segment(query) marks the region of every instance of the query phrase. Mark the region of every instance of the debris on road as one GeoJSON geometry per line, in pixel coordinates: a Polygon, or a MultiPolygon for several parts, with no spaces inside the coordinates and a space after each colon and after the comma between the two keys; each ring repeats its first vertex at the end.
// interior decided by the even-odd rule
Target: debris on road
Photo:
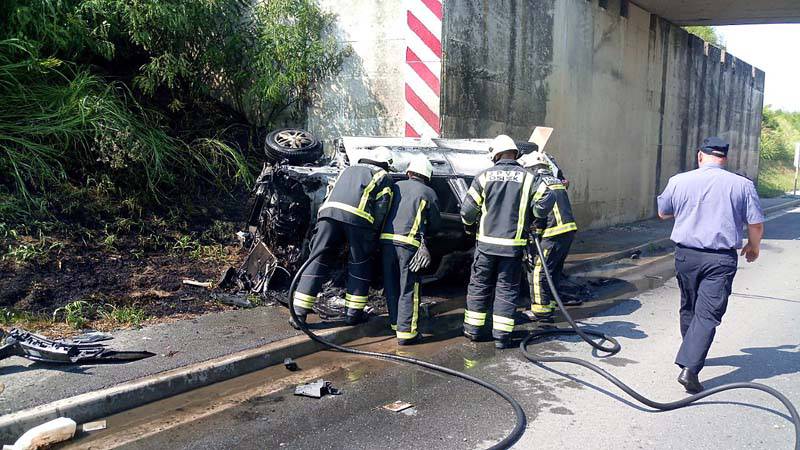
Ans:
{"type": "Polygon", "coordinates": [[[85,344],[99,342],[113,339],[113,336],[111,334],[100,332],[95,331],[91,331],[72,338],[68,342],[75,344],[85,344]]]}
{"type": "Polygon", "coordinates": [[[253,304],[248,300],[244,294],[233,294],[215,293],[210,296],[214,299],[228,305],[244,308],[252,308],[253,304]]]}
{"type": "Polygon", "coordinates": [[[297,363],[291,358],[286,358],[284,361],[284,366],[285,366],[287,370],[294,372],[295,371],[299,371],[300,369],[297,363]]]}
{"type": "Polygon", "coordinates": [[[400,412],[409,408],[413,407],[413,404],[399,400],[392,403],[383,406],[384,409],[394,412],[400,412]]]}
{"type": "Polygon", "coordinates": [[[297,386],[295,390],[294,394],[300,396],[305,396],[315,398],[320,398],[325,395],[341,395],[343,391],[332,386],[332,382],[320,379],[314,382],[297,386]]]}
{"type": "Polygon", "coordinates": [[[632,260],[636,260],[639,259],[642,253],[642,251],[640,250],[636,250],[630,255],[630,259],[632,260]]]}
{"type": "Polygon", "coordinates": [[[61,417],[37,426],[27,431],[12,445],[4,445],[2,450],[34,450],[46,448],[54,444],[68,440],[74,436],[77,426],[75,421],[66,417],[61,417]]]}
{"type": "Polygon", "coordinates": [[[118,351],[110,349],[102,344],[91,343],[87,344],[78,344],[65,341],[51,340],[22,329],[13,328],[7,333],[0,328],[0,360],[12,356],[18,356],[39,362],[61,364],[98,363],[133,361],[150,357],[155,354],[145,351],[118,351]]]}
{"type": "Polygon", "coordinates": [[[202,282],[190,279],[183,279],[182,282],[185,285],[195,286],[197,287],[210,288],[214,285],[213,284],[212,282],[202,282]]]}
{"type": "Polygon", "coordinates": [[[100,420],[98,421],[84,423],[81,427],[82,431],[85,432],[99,431],[107,428],[107,424],[106,420],[100,420]]]}

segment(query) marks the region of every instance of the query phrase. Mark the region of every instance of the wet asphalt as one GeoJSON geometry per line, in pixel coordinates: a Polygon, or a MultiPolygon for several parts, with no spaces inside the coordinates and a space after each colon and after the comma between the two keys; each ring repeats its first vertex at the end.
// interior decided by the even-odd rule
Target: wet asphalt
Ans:
{"type": "MultiPolygon", "coordinates": [[[[280,367],[227,382],[225,387],[187,394],[183,398],[109,418],[109,430],[74,443],[74,448],[105,448],[114,443],[128,449],[242,449],[287,448],[326,449],[421,448],[434,449],[486,448],[504,436],[513,426],[513,411],[498,396],[469,382],[404,365],[324,352],[298,360],[304,371],[291,373],[280,367]],[[316,400],[292,395],[294,383],[325,377],[345,393],[316,400]],[[414,406],[402,412],[391,412],[381,407],[399,399],[414,406]]],[[[453,330],[416,347],[399,350],[493,382],[512,393],[524,406],[528,420],[527,431],[515,448],[557,448],[642,449],[793,448],[793,428],[779,402],[763,394],[749,391],[726,392],[685,409],[660,414],[638,406],[598,376],[582,368],[562,363],[540,367],[525,361],[517,349],[495,350],[492,343],[469,343],[459,335],[457,318],[440,319],[453,330]]],[[[734,382],[757,381],[779,389],[800,407],[800,207],[767,223],[767,232],[760,259],[751,265],[741,259],[729,306],[700,379],[708,387],[734,382]]],[[[542,354],[566,354],[590,359],[654,400],[667,401],[686,396],[675,380],[679,370],[672,362],[680,341],[678,322],[679,291],[673,278],[657,288],[631,294],[608,308],[595,310],[583,322],[617,337],[624,348],[616,357],[596,358],[587,345],[569,337],[540,343],[535,349],[542,354]]],[[[398,351],[391,337],[361,346],[382,351],[398,351]]]]}

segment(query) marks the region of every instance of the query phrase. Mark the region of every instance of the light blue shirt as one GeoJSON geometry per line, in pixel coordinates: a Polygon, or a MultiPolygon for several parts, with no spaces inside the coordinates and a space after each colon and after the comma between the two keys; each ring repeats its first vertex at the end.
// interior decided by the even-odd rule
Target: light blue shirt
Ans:
{"type": "Polygon", "coordinates": [[[744,236],[744,225],[762,223],[765,218],[753,183],[748,179],[730,172],[715,164],[706,164],[700,168],[671,177],[663,193],[658,196],[658,210],[661,215],[675,215],[675,223],[670,237],[673,242],[687,247],[716,250],[741,248],[744,236]]]}

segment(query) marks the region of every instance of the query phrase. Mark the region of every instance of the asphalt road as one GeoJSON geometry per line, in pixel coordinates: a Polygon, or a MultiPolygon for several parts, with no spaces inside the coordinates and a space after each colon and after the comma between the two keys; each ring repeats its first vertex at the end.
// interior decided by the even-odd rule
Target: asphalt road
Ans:
{"type": "MultiPolygon", "coordinates": [[[[495,395],[469,383],[410,367],[325,352],[299,360],[303,371],[290,374],[279,366],[226,384],[109,418],[109,430],[74,443],[75,448],[105,448],[115,443],[129,449],[278,448],[334,449],[413,448],[483,448],[499,440],[513,426],[513,411],[495,395]],[[333,381],[345,394],[318,400],[293,396],[291,385],[321,377],[333,381]],[[396,400],[410,402],[414,407],[398,414],[381,408],[396,400]]],[[[665,413],[653,412],[632,403],[605,380],[583,368],[562,363],[541,367],[526,362],[517,349],[496,351],[491,343],[471,344],[456,334],[404,351],[503,385],[522,403],[528,416],[527,432],[514,448],[681,449],[758,448],[789,449],[794,446],[792,425],[780,403],[762,393],[747,391],[724,392],[689,408],[665,413]]],[[[779,389],[800,407],[800,207],[768,223],[760,260],[750,265],[741,259],[728,311],[718,332],[701,379],[707,387],[733,382],[757,381],[779,389]]],[[[672,362],[680,340],[678,321],[679,292],[673,278],[660,287],[635,295],[583,321],[619,338],[624,350],[615,357],[595,358],[587,345],[567,337],[537,345],[539,352],[567,354],[593,360],[651,398],[664,402],[686,396],[675,380],[679,370],[672,362]]],[[[371,345],[383,351],[396,351],[392,340],[371,345]]]]}

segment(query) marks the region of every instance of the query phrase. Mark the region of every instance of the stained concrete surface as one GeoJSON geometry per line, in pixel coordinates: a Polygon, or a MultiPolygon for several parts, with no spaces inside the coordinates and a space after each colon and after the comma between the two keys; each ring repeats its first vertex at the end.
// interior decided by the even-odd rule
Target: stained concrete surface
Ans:
{"type": "MultiPolygon", "coordinates": [[[[370,361],[350,366],[350,357],[329,353],[328,364],[338,360],[341,367],[323,375],[345,391],[345,395],[317,400],[294,397],[288,387],[246,399],[206,416],[173,428],[152,416],[153,426],[163,426],[165,431],[130,442],[121,448],[138,449],[173,448],[434,448],[484,448],[500,439],[514,425],[511,410],[498,397],[471,384],[407,366],[370,361]],[[386,411],[380,407],[396,400],[408,401],[415,406],[404,414],[386,411]]],[[[780,404],[761,393],[742,390],[722,393],[683,410],[657,414],[634,404],[594,374],[576,366],[555,363],[542,368],[525,362],[516,349],[496,351],[491,343],[473,344],[453,335],[446,340],[401,350],[405,354],[422,357],[497,383],[521,401],[529,418],[526,434],[514,448],[582,448],[590,441],[593,448],[624,449],[655,448],[792,448],[793,428],[780,404]]],[[[769,222],[761,258],[755,263],[740,262],[728,311],[719,329],[701,380],[709,387],[731,382],[758,381],[782,391],[796,404],[800,404],[800,345],[796,331],[800,321],[800,282],[794,269],[800,262],[800,207],[769,222]]],[[[679,295],[674,278],[662,286],[637,295],[581,321],[588,325],[595,325],[619,338],[624,351],[610,358],[593,358],[587,345],[569,337],[536,345],[538,353],[569,355],[591,359],[655,400],[664,401],[685,397],[683,390],[674,380],[679,370],[672,362],[680,339],[678,320],[679,295]]],[[[304,370],[314,370],[318,360],[300,363],[304,370]]],[[[277,378],[264,378],[265,385],[279,382],[277,378]]],[[[86,441],[74,443],[92,449],[86,441]]],[[[113,423],[122,430],[125,423],[113,423]]]]}

